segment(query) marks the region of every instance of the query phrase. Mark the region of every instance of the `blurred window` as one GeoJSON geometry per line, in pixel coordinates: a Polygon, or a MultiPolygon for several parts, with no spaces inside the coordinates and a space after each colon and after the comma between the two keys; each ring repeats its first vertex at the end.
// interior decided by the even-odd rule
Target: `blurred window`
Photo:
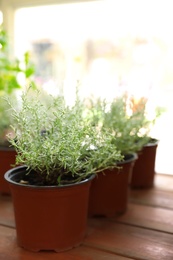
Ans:
{"type": "Polygon", "coordinates": [[[69,4],[52,5],[35,7],[20,8],[15,11],[15,54],[20,57],[26,49],[31,51],[33,60],[36,65],[36,72],[35,79],[36,83],[41,85],[51,93],[59,93],[63,90],[69,102],[73,100],[76,85],[78,80],[80,83],[80,92],[82,96],[91,95],[104,97],[110,100],[120,92],[126,90],[133,94],[138,98],[144,96],[150,99],[153,106],[157,105],[165,107],[167,111],[157,123],[153,133],[160,141],[157,156],[156,171],[160,172],[173,174],[173,163],[171,151],[173,126],[172,114],[173,110],[173,39],[172,26],[173,22],[172,9],[172,0],[103,0],[69,4]]]}

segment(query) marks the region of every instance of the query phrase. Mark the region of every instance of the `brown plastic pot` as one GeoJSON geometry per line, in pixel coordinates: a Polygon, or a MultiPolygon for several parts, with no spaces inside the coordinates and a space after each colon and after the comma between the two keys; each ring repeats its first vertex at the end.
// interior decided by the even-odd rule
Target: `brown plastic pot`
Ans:
{"type": "Polygon", "coordinates": [[[152,142],[150,142],[142,148],[142,149],[138,154],[138,159],[137,159],[133,168],[132,176],[131,181],[131,188],[149,188],[153,187],[154,183],[155,171],[155,167],[156,153],[158,145],[158,140],[154,139],[152,139],[152,142]]]}
{"type": "Polygon", "coordinates": [[[15,164],[16,154],[16,152],[14,148],[10,147],[0,146],[0,194],[6,195],[10,195],[10,189],[8,183],[5,181],[4,176],[5,172],[12,168],[11,164],[12,165],[15,164]]]}
{"type": "Polygon", "coordinates": [[[128,202],[129,180],[131,178],[131,174],[134,163],[137,158],[137,154],[131,154],[122,162],[117,165],[122,168],[118,169],[118,168],[111,169],[113,170],[108,169],[100,173],[93,179],[90,190],[89,205],[89,209],[88,213],[89,217],[113,217],[117,215],[122,214],[126,211],[128,202]]]}
{"type": "Polygon", "coordinates": [[[67,250],[80,245],[83,241],[86,234],[89,191],[91,181],[95,175],[92,175],[89,179],[85,180],[80,183],[71,185],[46,187],[48,186],[35,186],[19,184],[15,180],[20,178],[20,176],[26,173],[26,166],[20,166],[5,172],[5,178],[10,186],[13,201],[15,217],[17,237],[18,245],[31,251],[52,250],[59,252],[67,250]]]}

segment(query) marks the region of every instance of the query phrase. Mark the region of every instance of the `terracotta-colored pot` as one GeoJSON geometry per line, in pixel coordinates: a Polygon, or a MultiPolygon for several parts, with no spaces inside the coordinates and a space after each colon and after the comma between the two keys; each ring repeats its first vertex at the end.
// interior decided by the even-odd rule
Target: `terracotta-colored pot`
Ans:
{"type": "Polygon", "coordinates": [[[9,183],[12,195],[15,217],[17,237],[18,245],[31,251],[49,250],[53,250],[57,252],[68,250],[81,244],[86,234],[89,191],[91,181],[94,175],[88,179],[80,183],[62,186],[55,186],[51,187],[43,186],[37,186],[25,185],[17,183],[16,180],[26,173],[26,166],[19,166],[5,173],[5,178],[9,183]]]}
{"type": "Polygon", "coordinates": [[[8,183],[5,181],[4,176],[5,172],[9,170],[9,169],[13,167],[10,165],[14,165],[15,163],[16,156],[16,152],[14,148],[10,147],[0,146],[0,194],[9,195],[10,195],[10,189],[8,183]]]}
{"type": "Polygon", "coordinates": [[[128,202],[129,181],[134,163],[137,158],[137,154],[132,154],[122,162],[117,165],[122,168],[115,168],[111,170],[106,170],[100,173],[93,179],[90,190],[89,205],[89,217],[101,216],[108,217],[113,217],[117,215],[122,214],[126,211],[128,202]]]}
{"type": "Polygon", "coordinates": [[[154,183],[155,171],[155,167],[156,153],[158,145],[158,140],[154,139],[151,140],[153,141],[144,146],[140,152],[138,154],[138,159],[137,159],[133,168],[132,176],[131,181],[131,188],[148,188],[153,187],[154,183]]]}

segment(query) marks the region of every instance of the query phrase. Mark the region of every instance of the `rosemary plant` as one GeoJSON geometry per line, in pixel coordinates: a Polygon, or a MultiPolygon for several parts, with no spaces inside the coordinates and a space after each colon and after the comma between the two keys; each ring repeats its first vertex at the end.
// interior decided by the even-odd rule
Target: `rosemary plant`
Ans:
{"type": "Polygon", "coordinates": [[[112,144],[120,150],[123,155],[130,153],[139,151],[144,145],[148,143],[151,138],[149,134],[151,129],[154,124],[158,116],[157,112],[153,120],[147,119],[146,112],[146,104],[142,98],[135,110],[132,102],[127,95],[124,94],[115,98],[111,103],[107,103],[105,100],[97,99],[96,101],[90,100],[90,106],[88,112],[88,116],[93,125],[97,126],[103,131],[109,133],[112,138],[112,144]]]}
{"type": "Polygon", "coordinates": [[[33,181],[40,185],[62,185],[68,183],[78,182],[86,178],[90,175],[111,167],[116,167],[116,162],[122,159],[122,157],[120,153],[112,143],[110,136],[105,131],[100,132],[95,128],[83,114],[84,109],[82,103],[77,99],[75,104],[71,107],[67,106],[63,97],[50,97],[48,94],[49,102],[46,103],[41,101],[40,92],[36,92],[34,97],[29,95],[29,88],[26,92],[22,94],[22,108],[18,111],[13,108],[13,116],[16,123],[12,126],[16,136],[15,140],[9,137],[9,140],[17,151],[16,165],[21,164],[27,165],[29,172],[32,176],[33,181]]]}

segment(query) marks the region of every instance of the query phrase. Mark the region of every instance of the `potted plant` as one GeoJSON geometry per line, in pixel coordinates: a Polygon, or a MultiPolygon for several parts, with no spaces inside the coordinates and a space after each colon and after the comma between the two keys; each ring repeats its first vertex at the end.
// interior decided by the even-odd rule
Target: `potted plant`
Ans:
{"type": "Polygon", "coordinates": [[[131,171],[131,175],[129,181],[132,188],[145,188],[152,187],[154,183],[155,171],[155,162],[157,147],[159,141],[155,138],[152,137],[150,133],[158,118],[163,113],[164,109],[160,107],[156,107],[152,113],[152,117],[148,112],[148,98],[142,97],[137,101],[134,96],[129,95],[128,93],[124,93],[116,98],[109,105],[105,102],[99,100],[97,106],[99,113],[95,111],[94,115],[93,120],[101,123],[105,129],[107,129],[113,137],[112,141],[121,152],[123,155],[133,152],[137,153],[138,158],[135,162],[131,171]]]}
{"type": "Polygon", "coordinates": [[[91,187],[90,193],[89,208],[89,217],[97,216],[101,216],[112,217],[125,212],[127,208],[128,202],[128,188],[132,170],[134,163],[137,158],[136,152],[140,147],[140,143],[135,144],[134,139],[136,138],[130,136],[132,130],[135,131],[135,127],[134,122],[131,122],[127,116],[125,100],[118,97],[109,103],[104,100],[98,99],[96,101],[90,100],[90,104],[88,114],[88,116],[94,126],[102,131],[107,132],[110,136],[112,145],[118,149],[121,153],[123,157],[121,161],[117,161],[113,169],[107,169],[97,175],[97,176],[93,181],[91,187]]]}
{"type": "Polygon", "coordinates": [[[141,98],[137,100],[132,96],[130,98],[130,106],[132,113],[132,117],[137,118],[139,118],[140,122],[139,127],[139,132],[140,134],[137,139],[136,142],[141,142],[142,140],[142,146],[140,150],[138,152],[138,159],[135,164],[133,168],[132,176],[130,184],[132,189],[133,188],[149,188],[153,186],[154,185],[155,171],[155,164],[157,148],[159,143],[159,140],[155,138],[151,137],[150,133],[158,118],[162,114],[164,110],[160,107],[156,107],[152,116],[152,117],[149,118],[147,114],[147,104],[148,100],[144,97],[141,97],[141,98]]]}
{"type": "Polygon", "coordinates": [[[4,99],[4,97],[8,95],[16,106],[18,105],[17,95],[16,94],[17,90],[21,89],[22,85],[18,79],[21,75],[25,80],[25,84],[29,80],[31,76],[34,72],[34,68],[30,61],[30,57],[28,52],[24,53],[23,60],[14,59],[10,58],[8,51],[9,47],[9,42],[7,34],[1,25],[0,30],[0,43],[1,47],[0,52],[0,158],[1,162],[0,173],[0,194],[10,194],[9,188],[7,184],[4,180],[4,174],[9,168],[11,164],[14,164],[15,160],[16,152],[13,147],[9,145],[6,135],[10,130],[11,132],[10,125],[12,122],[12,118],[9,109],[8,105],[4,99]]]}
{"type": "Polygon", "coordinates": [[[40,91],[36,96],[29,95],[29,90],[22,95],[22,108],[18,111],[14,110],[13,115],[16,123],[13,127],[16,139],[8,139],[15,148],[17,152],[16,163],[22,165],[6,171],[5,178],[10,186],[14,207],[18,245],[32,251],[47,250],[63,251],[74,247],[82,243],[86,233],[89,191],[91,181],[94,177],[96,173],[110,167],[114,166],[116,160],[121,158],[120,152],[112,145],[109,136],[105,133],[98,133],[97,129],[90,124],[83,116],[81,103],[77,100],[74,105],[70,107],[66,105],[63,97],[49,97],[52,100],[45,105],[40,98],[40,91]]]}

